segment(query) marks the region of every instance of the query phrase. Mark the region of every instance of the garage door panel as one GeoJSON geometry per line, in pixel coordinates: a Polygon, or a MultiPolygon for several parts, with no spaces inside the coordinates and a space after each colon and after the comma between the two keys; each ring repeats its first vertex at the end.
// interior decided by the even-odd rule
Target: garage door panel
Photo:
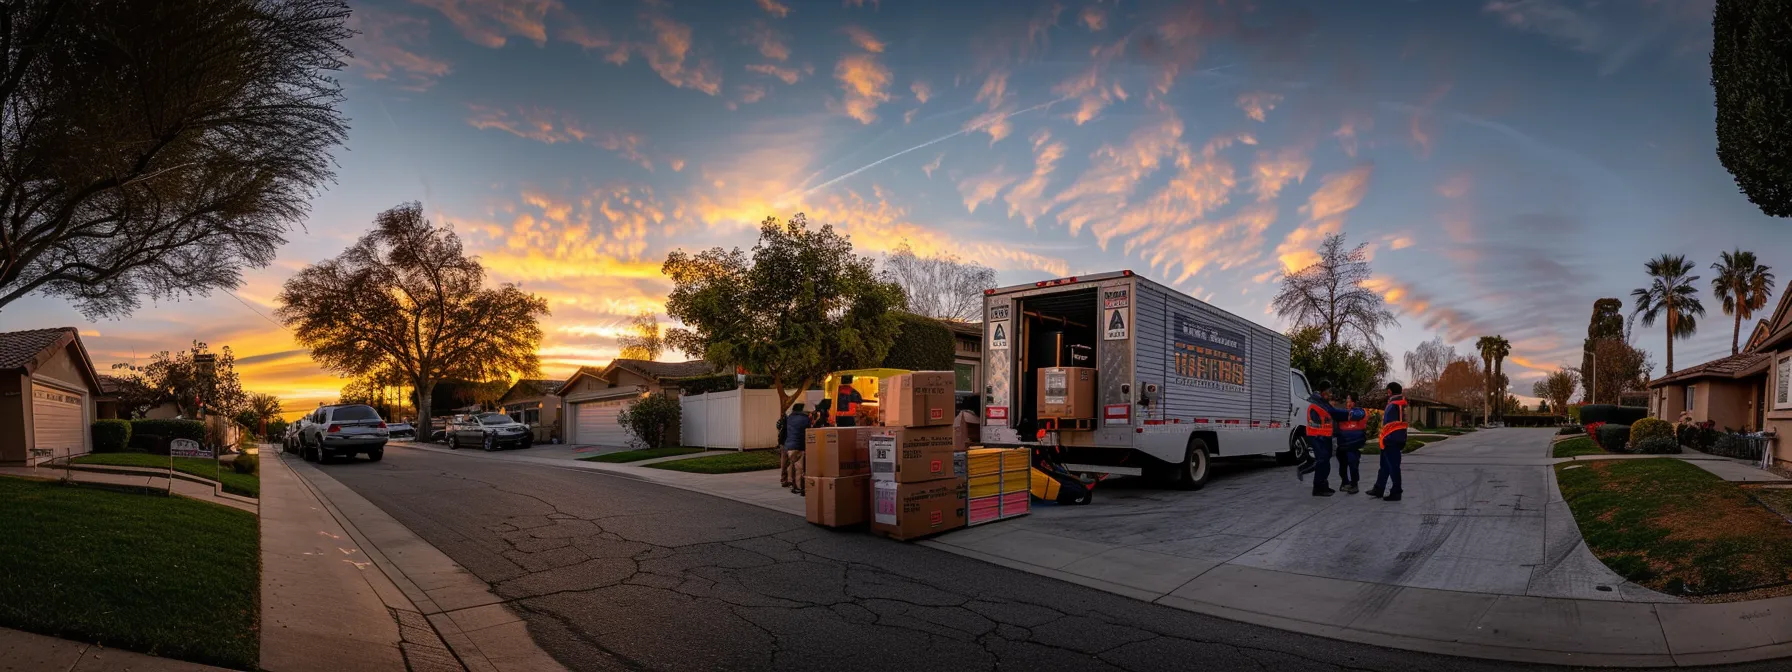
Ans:
{"type": "Polygon", "coordinates": [[[630,446],[630,436],[617,420],[620,411],[625,407],[626,401],[618,400],[578,403],[574,405],[574,440],[577,444],[607,446],[630,446]]]}
{"type": "Polygon", "coordinates": [[[85,427],[82,397],[77,394],[41,385],[33,385],[32,404],[34,446],[39,449],[51,449],[58,458],[83,452],[85,443],[85,427]]]}

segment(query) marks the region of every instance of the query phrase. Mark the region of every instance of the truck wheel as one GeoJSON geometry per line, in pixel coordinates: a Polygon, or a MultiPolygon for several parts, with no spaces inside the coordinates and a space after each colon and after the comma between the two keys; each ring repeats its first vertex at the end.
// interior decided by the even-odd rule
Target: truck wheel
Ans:
{"type": "Polygon", "coordinates": [[[1186,490],[1198,490],[1204,487],[1210,476],[1210,452],[1203,440],[1191,439],[1184,461],[1176,467],[1174,483],[1178,488],[1186,490]]]}
{"type": "Polygon", "coordinates": [[[1289,451],[1276,454],[1277,463],[1285,467],[1298,464],[1305,460],[1309,451],[1309,447],[1302,434],[1295,432],[1290,435],[1289,451]]]}

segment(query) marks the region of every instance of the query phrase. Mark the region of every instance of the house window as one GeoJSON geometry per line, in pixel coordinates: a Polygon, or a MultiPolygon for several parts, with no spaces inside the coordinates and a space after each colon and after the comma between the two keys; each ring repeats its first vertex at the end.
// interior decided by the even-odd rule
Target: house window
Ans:
{"type": "Polygon", "coordinates": [[[1689,412],[1694,410],[1696,393],[1697,388],[1693,385],[1689,385],[1685,387],[1684,410],[1689,412]]]}
{"type": "Polygon", "coordinates": [[[1776,370],[1775,376],[1774,409],[1780,409],[1792,408],[1792,351],[1780,355],[1775,366],[1776,370]]]}
{"type": "Polygon", "coordinates": [[[959,362],[954,364],[956,383],[955,387],[957,392],[966,393],[976,393],[976,365],[959,362]]]}
{"type": "Polygon", "coordinates": [[[518,421],[531,426],[540,424],[540,414],[541,412],[539,408],[532,408],[521,411],[522,418],[518,421]]]}

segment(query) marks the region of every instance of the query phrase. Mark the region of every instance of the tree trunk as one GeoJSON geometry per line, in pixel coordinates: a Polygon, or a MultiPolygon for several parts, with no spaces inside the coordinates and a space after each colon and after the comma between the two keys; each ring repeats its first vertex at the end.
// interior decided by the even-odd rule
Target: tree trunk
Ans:
{"type": "Polygon", "coordinates": [[[1739,350],[1739,333],[1742,314],[1740,302],[1738,302],[1737,308],[1734,312],[1734,324],[1732,342],[1732,356],[1738,354],[1739,350]]]}
{"type": "Polygon", "coordinates": [[[416,440],[427,442],[432,434],[431,424],[432,420],[430,411],[431,401],[430,386],[427,381],[419,379],[416,384],[418,402],[416,430],[418,439],[416,440]]]}
{"type": "Polygon", "coordinates": [[[1667,324],[1666,363],[1666,375],[1671,375],[1674,371],[1673,360],[1673,343],[1675,334],[1676,320],[1676,312],[1670,302],[1667,312],[1667,324]]]}

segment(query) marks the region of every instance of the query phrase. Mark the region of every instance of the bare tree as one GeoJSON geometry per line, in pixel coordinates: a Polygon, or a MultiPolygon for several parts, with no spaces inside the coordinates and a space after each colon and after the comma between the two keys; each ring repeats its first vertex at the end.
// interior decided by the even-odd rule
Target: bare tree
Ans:
{"type": "Polygon", "coordinates": [[[143,299],[194,295],[239,285],[241,268],[267,266],[290,227],[301,221],[320,186],[334,178],[329,151],[346,137],[347,121],[335,108],[343,96],[332,74],[344,65],[349,9],[342,0],[190,0],[177,3],[128,0],[10,0],[0,3],[0,253],[0,308],[31,293],[66,298],[88,318],[128,315],[143,299]]]}
{"type": "Polygon", "coordinates": [[[643,312],[631,318],[625,333],[617,338],[621,351],[618,358],[629,359],[654,360],[663,352],[665,344],[657,319],[653,313],[643,312]]]}
{"type": "Polygon", "coordinates": [[[1363,285],[1372,275],[1364,244],[1346,251],[1343,233],[1326,236],[1319,249],[1320,261],[1293,273],[1284,274],[1281,281],[1282,287],[1272,303],[1278,315],[1294,321],[1296,327],[1317,326],[1328,336],[1327,345],[1337,344],[1344,339],[1356,340],[1366,345],[1379,346],[1382,340],[1381,329],[1399,324],[1395,316],[1386,306],[1382,295],[1363,285]]]}
{"type": "Polygon", "coordinates": [[[1447,343],[1440,336],[1419,344],[1415,350],[1405,353],[1404,362],[1411,379],[1408,388],[1422,394],[1435,395],[1438,381],[1442,376],[1444,370],[1456,357],[1455,349],[1447,343]]]}
{"type": "Polygon", "coordinates": [[[1546,400],[1557,414],[1565,414],[1570,400],[1580,381],[1579,373],[1570,368],[1559,368],[1534,383],[1533,395],[1546,400]]]}
{"type": "Polygon", "coordinates": [[[549,313],[545,300],[507,284],[494,288],[484,287],[485,273],[477,259],[466,255],[453,230],[434,227],[423,215],[421,205],[413,202],[379,213],[373,230],[337,257],[307,267],[288,280],[278,298],[280,318],[318,363],[335,372],[360,376],[391,369],[400,372],[417,394],[418,435],[428,436],[430,429],[430,399],[435,382],[452,379],[486,381],[515,374],[538,375],[538,346],[543,335],[538,320],[549,313]]]}
{"type": "Polygon", "coordinates": [[[982,321],[984,290],[995,287],[995,271],[990,267],[964,261],[948,253],[923,258],[916,255],[906,242],[884,259],[883,275],[903,288],[908,298],[909,311],[922,316],[961,321],[982,321]]]}

